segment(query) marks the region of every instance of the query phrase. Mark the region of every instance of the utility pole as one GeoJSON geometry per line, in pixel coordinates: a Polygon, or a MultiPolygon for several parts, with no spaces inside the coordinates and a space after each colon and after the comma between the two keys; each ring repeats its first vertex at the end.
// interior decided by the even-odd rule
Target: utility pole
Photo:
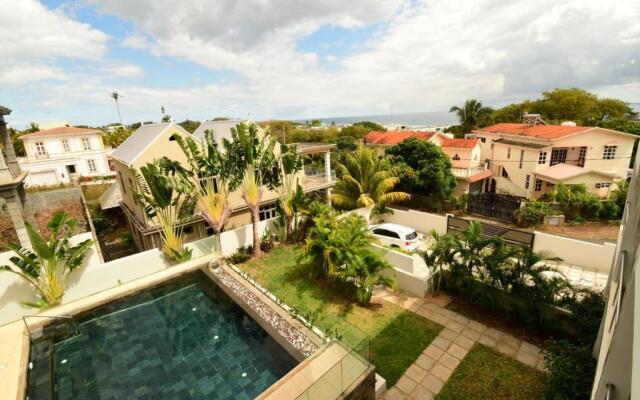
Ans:
{"type": "Polygon", "coordinates": [[[115,92],[112,92],[111,96],[115,101],[117,109],[120,125],[123,125],[123,123],[119,106],[119,98],[122,97],[118,92],[114,91],[115,92]]]}

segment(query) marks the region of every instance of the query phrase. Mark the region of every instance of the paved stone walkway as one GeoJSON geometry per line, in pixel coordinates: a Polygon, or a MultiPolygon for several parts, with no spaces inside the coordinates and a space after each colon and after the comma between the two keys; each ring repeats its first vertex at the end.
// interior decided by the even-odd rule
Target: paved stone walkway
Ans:
{"type": "Polygon", "coordinates": [[[474,344],[478,342],[515,359],[531,367],[542,369],[544,361],[542,353],[539,347],[496,329],[490,328],[479,322],[472,320],[445,308],[450,301],[448,296],[429,297],[424,299],[413,297],[405,297],[387,291],[383,291],[375,295],[376,300],[391,302],[444,326],[444,328],[398,381],[395,386],[387,391],[384,399],[391,400],[401,399],[426,400],[434,398],[440,391],[455,369],[464,358],[474,344]]]}

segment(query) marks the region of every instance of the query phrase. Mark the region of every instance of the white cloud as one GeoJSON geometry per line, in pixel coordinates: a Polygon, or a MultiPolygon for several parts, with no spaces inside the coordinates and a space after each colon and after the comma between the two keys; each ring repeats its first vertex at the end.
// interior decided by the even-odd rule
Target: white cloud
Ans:
{"type": "Polygon", "coordinates": [[[59,68],[51,67],[44,65],[19,63],[21,64],[10,63],[12,64],[6,64],[0,67],[0,85],[17,86],[32,82],[43,80],[63,80],[67,78],[66,74],[59,68]]]}
{"type": "Polygon", "coordinates": [[[119,78],[124,78],[131,79],[138,78],[143,76],[143,71],[141,67],[135,64],[130,63],[123,61],[118,62],[113,62],[109,63],[103,67],[106,77],[119,78]]]}

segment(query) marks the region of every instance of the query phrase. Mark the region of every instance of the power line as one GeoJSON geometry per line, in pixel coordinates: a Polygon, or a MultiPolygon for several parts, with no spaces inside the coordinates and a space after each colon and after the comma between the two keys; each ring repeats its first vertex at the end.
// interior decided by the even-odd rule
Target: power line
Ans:
{"type": "MultiPolygon", "coordinates": [[[[584,161],[613,161],[623,159],[630,159],[634,156],[619,156],[621,157],[616,156],[615,158],[611,159],[596,158],[574,159],[576,160],[570,159],[566,159],[559,163],[573,162],[584,161]]],[[[516,160],[512,159],[502,160],[487,159],[485,161],[506,163],[510,162],[521,163],[539,163],[538,160],[523,160],[521,161],[517,159],[516,160]]],[[[468,158],[458,158],[453,161],[480,161],[480,160],[468,158]]]]}

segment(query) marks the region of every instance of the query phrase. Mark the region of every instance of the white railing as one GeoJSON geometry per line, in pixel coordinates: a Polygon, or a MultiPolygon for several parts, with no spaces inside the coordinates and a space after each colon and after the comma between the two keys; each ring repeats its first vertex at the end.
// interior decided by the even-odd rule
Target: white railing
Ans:
{"type": "Polygon", "coordinates": [[[336,178],[335,170],[334,172],[333,170],[328,174],[324,172],[305,173],[303,181],[303,187],[306,189],[311,188],[316,186],[320,186],[328,184],[335,182],[336,178]]]}
{"type": "Polygon", "coordinates": [[[476,166],[478,167],[462,168],[452,168],[452,174],[457,177],[463,178],[467,178],[481,172],[485,171],[487,168],[484,166],[476,166]]]}

